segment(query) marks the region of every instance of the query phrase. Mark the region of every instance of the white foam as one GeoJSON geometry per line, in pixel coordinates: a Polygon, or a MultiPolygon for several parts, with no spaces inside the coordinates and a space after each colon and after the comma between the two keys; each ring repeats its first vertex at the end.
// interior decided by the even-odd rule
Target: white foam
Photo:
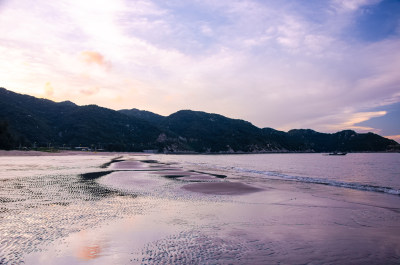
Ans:
{"type": "MultiPolygon", "coordinates": [[[[390,187],[385,187],[373,185],[354,182],[347,182],[334,180],[323,178],[308,177],[302,176],[289,175],[274,171],[267,171],[257,170],[239,167],[228,167],[213,165],[208,164],[207,166],[211,168],[220,169],[231,171],[235,171],[237,173],[250,173],[259,175],[263,177],[278,179],[283,179],[296,181],[300,182],[318,184],[332,186],[334,187],[347,188],[356,190],[367,191],[385,193],[395,195],[400,195],[400,190],[390,187]]],[[[204,165],[204,163],[188,163],[194,165],[204,165]]]]}
{"type": "Polygon", "coordinates": [[[264,176],[273,177],[277,177],[290,180],[308,183],[320,184],[325,185],[352,189],[359,190],[386,193],[396,195],[400,195],[400,190],[389,187],[384,187],[354,182],[346,182],[327,179],[300,176],[296,176],[279,173],[277,172],[263,171],[240,168],[233,167],[232,169],[238,172],[252,173],[259,174],[264,176]]]}

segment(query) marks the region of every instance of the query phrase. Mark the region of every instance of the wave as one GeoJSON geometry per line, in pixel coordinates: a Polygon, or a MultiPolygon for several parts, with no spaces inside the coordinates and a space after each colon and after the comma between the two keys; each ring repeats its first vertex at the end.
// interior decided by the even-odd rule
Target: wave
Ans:
{"type": "Polygon", "coordinates": [[[400,195],[400,190],[390,187],[385,187],[373,185],[354,182],[346,182],[334,180],[318,178],[311,177],[297,176],[289,175],[276,172],[264,171],[254,170],[235,167],[230,168],[238,172],[252,173],[274,177],[301,182],[317,184],[332,186],[336,187],[347,188],[357,190],[377,192],[390,194],[395,195],[400,195]]]}
{"type": "MultiPolygon", "coordinates": [[[[300,182],[317,184],[330,186],[343,188],[347,188],[357,190],[383,193],[394,195],[400,195],[400,189],[389,187],[380,186],[360,183],[354,182],[347,182],[320,178],[299,176],[289,175],[281,173],[274,171],[266,171],[256,170],[238,167],[229,167],[219,166],[207,164],[208,167],[235,171],[239,173],[251,173],[281,179],[296,181],[300,182]]],[[[199,165],[203,166],[207,163],[190,163],[188,164],[199,165]]]]}

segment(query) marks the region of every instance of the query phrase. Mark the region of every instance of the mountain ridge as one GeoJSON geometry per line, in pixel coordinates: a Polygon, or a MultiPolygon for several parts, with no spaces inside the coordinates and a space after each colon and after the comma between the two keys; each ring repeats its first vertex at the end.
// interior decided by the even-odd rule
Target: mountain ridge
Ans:
{"type": "Polygon", "coordinates": [[[387,151],[392,146],[396,146],[397,142],[372,133],[360,134],[350,130],[346,130],[332,134],[322,133],[309,129],[294,129],[287,132],[279,131],[272,128],[260,128],[245,120],[228,118],[219,114],[188,110],[180,110],[168,116],[163,116],[152,112],[135,109],[125,109],[117,111],[95,105],[79,106],[70,101],[56,102],[46,99],[40,99],[32,96],[15,93],[0,87],[0,149],[14,149],[22,147],[33,148],[43,146],[61,148],[72,148],[85,146],[91,149],[101,149],[113,151],[136,151],[151,150],[168,153],[190,152],[195,153],[252,153],[275,152],[329,152],[333,151],[362,152],[368,151],[373,152],[387,151]]]}

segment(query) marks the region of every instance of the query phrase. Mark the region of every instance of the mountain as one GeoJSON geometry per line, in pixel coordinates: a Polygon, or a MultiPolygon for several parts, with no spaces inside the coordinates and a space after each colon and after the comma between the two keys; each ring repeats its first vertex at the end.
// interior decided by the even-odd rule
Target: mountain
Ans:
{"type": "Polygon", "coordinates": [[[120,110],[120,112],[130,116],[144,119],[175,138],[160,137],[159,141],[170,141],[169,145],[171,148],[164,151],[173,151],[177,147],[170,143],[180,144],[186,151],[199,152],[230,152],[234,151],[245,152],[250,152],[270,150],[267,139],[264,138],[260,129],[248,122],[241,120],[227,118],[221,115],[189,110],[182,110],[165,117],[151,112],[134,109],[130,110],[120,110]]]}
{"type": "Polygon", "coordinates": [[[339,151],[353,152],[364,151],[383,151],[387,150],[389,146],[398,144],[395,141],[385,138],[373,133],[367,133],[359,134],[352,130],[345,130],[332,134],[322,133],[311,130],[298,129],[296,130],[291,130],[287,133],[289,141],[293,144],[297,144],[299,150],[308,150],[318,152],[329,152],[334,150],[339,151]]]}
{"type": "Polygon", "coordinates": [[[196,152],[217,152],[221,151],[230,152],[234,151],[245,152],[258,152],[277,149],[272,147],[268,139],[264,137],[261,130],[257,127],[246,121],[227,118],[221,115],[215,114],[211,114],[199,111],[181,110],[165,118],[160,124],[161,128],[167,129],[175,133],[185,140],[196,152]]]}
{"type": "Polygon", "coordinates": [[[389,146],[398,145],[395,141],[380,136],[372,133],[359,134],[351,130],[346,130],[332,134],[322,133],[309,129],[294,129],[287,132],[280,131],[270,128],[265,128],[261,129],[246,121],[236,119],[232,119],[216,114],[212,114],[198,111],[184,110],[179,111],[166,117],[149,112],[135,109],[128,115],[133,115],[136,117],[141,117],[156,126],[162,130],[175,134],[187,143],[189,150],[197,152],[265,152],[278,151],[300,152],[363,151],[386,151],[389,146]]]}
{"type": "Polygon", "coordinates": [[[3,121],[1,121],[0,124],[0,149],[5,149],[7,150],[12,149],[15,144],[15,141],[9,130],[9,126],[7,122],[3,121]]]}
{"type": "Polygon", "coordinates": [[[150,112],[136,109],[116,111],[94,105],[80,106],[68,101],[58,103],[44,99],[40,99],[27,95],[23,95],[0,88],[0,149],[9,149],[21,147],[68,147],[72,148],[80,146],[117,151],[141,151],[147,149],[155,149],[162,152],[187,152],[210,153],[223,152],[227,153],[238,152],[319,152],[342,151],[384,151],[398,143],[372,133],[360,134],[350,130],[343,131],[332,134],[322,133],[307,129],[297,129],[286,132],[280,131],[270,128],[261,129],[246,121],[228,118],[218,114],[212,114],[200,111],[182,110],[167,116],[163,116],[150,112]]]}
{"type": "MultiPolygon", "coordinates": [[[[0,133],[0,135],[8,135],[8,141],[14,148],[18,146],[41,146],[72,147],[81,146],[103,148],[110,150],[116,150],[120,151],[125,150],[138,151],[151,148],[158,148],[156,140],[161,132],[158,128],[145,121],[145,120],[127,116],[121,113],[94,105],[82,106],[78,106],[70,102],[66,102],[56,103],[52,101],[19,94],[0,88],[0,119],[4,133],[0,133]]],[[[3,144],[2,148],[11,148],[3,144]]]]}
{"type": "Polygon", "coordinates": [[[127,109],[119,110],[119,112],[129,116],[135,117],[141,119],[143,119],[151,123],[156,124],[161,123],[165,118],[165,117],[158,114],[156,114],[152,112],[143,110],[139,110],[135,108],[131,109],[127,109]]]}

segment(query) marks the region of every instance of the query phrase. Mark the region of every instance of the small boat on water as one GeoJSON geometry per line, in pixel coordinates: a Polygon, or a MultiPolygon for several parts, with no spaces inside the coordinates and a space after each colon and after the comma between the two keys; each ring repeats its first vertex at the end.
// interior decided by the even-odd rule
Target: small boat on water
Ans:
{"type": "Polygon", "coordinates": [[[345,152],[333,152],[328,154],[331,155],[342,156],[348,154],[345,152]]]}

